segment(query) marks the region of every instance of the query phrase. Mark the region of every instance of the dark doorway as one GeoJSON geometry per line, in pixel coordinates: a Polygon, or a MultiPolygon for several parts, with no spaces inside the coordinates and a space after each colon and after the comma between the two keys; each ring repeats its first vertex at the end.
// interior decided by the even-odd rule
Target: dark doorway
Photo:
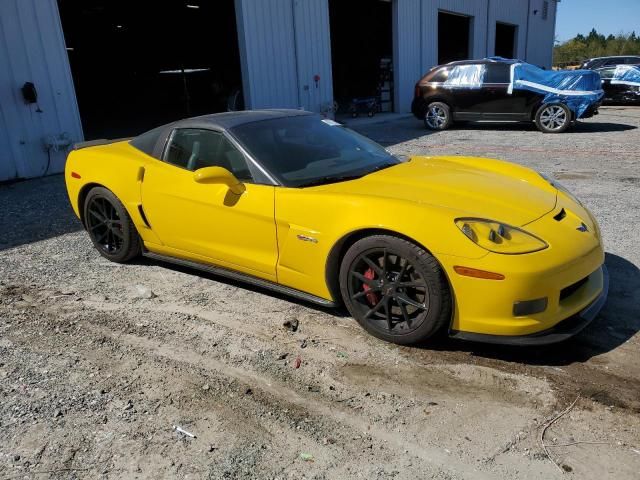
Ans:
{"type": "Polygon", "coordinates": [[[453,61],[469,59],[470,57],[471,45],[470,41],[471,37],[471,21],[472,17],[462,15],[443,12],[438,12],[438,64],[444,64],[453,61]]]}
{"type": "Polygon", "coordinates": [[[331,47],[334,97],[338,104],[338,112],[346,112],[354,99],[375,98],[380,111],[393,111],[393,70],[392,5],[391,1],[375,0],[329,0],[331,47]]]}
{"type": "Polygon", "coordinates": [[[517,26],[498,22],[496,24],[495,47],[495,55],[506,58],[514,58],[516,49],[516,38],[517,26]]]}
{"type": "Polygon", "coordinates": [[[228,98],[242,87],[234,1],[171,0],[160,2],[149,0],[58,0],[62,23],[83,126],[86,139],[132,136],[159,125],[185,117],[227,110],[228,98]]]}

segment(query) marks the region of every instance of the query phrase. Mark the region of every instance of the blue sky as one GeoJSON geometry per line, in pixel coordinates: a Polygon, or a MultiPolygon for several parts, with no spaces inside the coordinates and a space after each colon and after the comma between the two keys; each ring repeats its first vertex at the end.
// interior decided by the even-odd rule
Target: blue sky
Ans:
{"type": "Polygon", "coordinates": [[[640,36],[640,0],[562,0],[558,5],[556,32],[557,40],[564,41],[572,38],[579,33],[587,34],[592,28],[605,35],[623,32],[628,33],[634,31],[640,36]]]}

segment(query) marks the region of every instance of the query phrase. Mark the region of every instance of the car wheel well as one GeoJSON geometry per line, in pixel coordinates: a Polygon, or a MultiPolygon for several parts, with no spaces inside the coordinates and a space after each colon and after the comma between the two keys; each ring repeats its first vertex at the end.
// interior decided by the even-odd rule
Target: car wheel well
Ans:
{"type": "Polygon", "coordinates": [[[97,187],[107,188],[102,185],[97,183],[90,183],[83,186],[80,191],[78,197],[78,209],[81,221],[83,225],[85,225],[84,210],[84,204],[87,197],[90,191],[97,187]]]}
{"type": "Polygon", "coordinates": [[[332,298],[336,304],[342,304],[342,299],[339,282],[339,274],[341,262],[349,248],[359,240],[365,237],[375,235],[385,235],[397,237],[412,243],[428,252],[430,251],[423,245],[411,238],[395,231],[378,228],[369,228],[348,233],[336,242],[330,251],[327,260],[325,270],[326,283],[332,298]]]}

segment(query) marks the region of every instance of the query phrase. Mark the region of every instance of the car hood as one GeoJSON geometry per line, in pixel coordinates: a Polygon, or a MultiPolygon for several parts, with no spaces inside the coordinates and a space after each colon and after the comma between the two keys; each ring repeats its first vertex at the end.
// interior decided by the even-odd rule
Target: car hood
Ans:
{"type": "Polygon", "coordinates": [[[492,219],[516,226],[522,226],[539,218],[554,209],[556,204],[557,190],[533,170],[514,164],[497,160],[471,157],[413,157],[409,161],[351,181],[325,185],[319,188],[328,193],[374,196],[412,202],[455,210],[457,215],[492,219]]]}

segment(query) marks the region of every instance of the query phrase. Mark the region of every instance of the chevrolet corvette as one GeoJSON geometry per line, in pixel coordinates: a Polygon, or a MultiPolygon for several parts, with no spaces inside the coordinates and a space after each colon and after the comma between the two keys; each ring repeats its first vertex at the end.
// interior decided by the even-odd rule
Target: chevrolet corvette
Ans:
{"type": "Polygon", "coordinates": [[[493,159],[451,156],[398,158],[369,139],[333,121],[297,110],[263,110],[217,114],[177,121],[128,140],[101,140],[77,144],[66,160],[65,177],[70,202],[98,252],[113,262],[126,262],[140,255],[203,270],[280,292],[327,307],[343,305],[367,332],[400,345],[420,342],[441,333],[460,339],[521,345],[559,342],[582,330],[598,313],[607,298],[608,279],[599,227],[591,213],[559,183],[525,167],[493,159]]]}

